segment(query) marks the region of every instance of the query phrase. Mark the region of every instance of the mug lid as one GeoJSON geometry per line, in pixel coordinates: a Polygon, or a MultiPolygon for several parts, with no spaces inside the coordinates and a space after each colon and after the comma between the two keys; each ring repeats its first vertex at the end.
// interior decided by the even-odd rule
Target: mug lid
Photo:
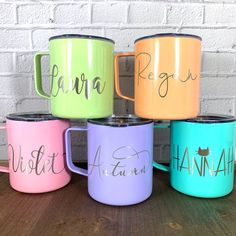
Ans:
{"type": "Polygon", "coordinates": [[[58,120],[62,119],[60,118],[55,117],[48,113],[40,112],[26,112],[24,113],[13,113],[6,116],[6,118],[10,120],[23,121],[33,121],[31,122],[38,121],[43,121],[54,120],[58,120]]]}
{"type": "Polygon", "coordinates": [[[201,37],[197,35],[189,34],[173,33],[159,33],[161,34],[156,34],[142,37],[135,40],[135,43],[140,40],[149,39],[147,38],[163,37],[186,37],[195,38],[201,40],[203,39],[201,37]]]}
{"type": "Polygon", "coordinates": [[[99,125],[117,127],[124,127],[142,125],[152,123],[153,121],[148,119],[140,118],[133,115],[123,115],[115,116],[117,115],[112,115],[112,116],[105,118],[94,119],[90,119],[89,118],[88,123],[99,125]]]}
{"type": "Polygon", "coordinates": [[[210,114],[206,114],[204,115],[200,115],[195,118],[188,119],[186,120],[182,120],[187,122],[204,123],[220,123],[231,122],[236,121],[236,117],[232,116],[224,115],[210,114]]]}
{"type": "Polygon", "coordinates": [[[61,34],[63,35],[58,35],[50,37],[49,40],[50,42],[50,40],[59,39],[77,38],[93,39],[102,40],[108,41],[114,44],[115,42],[111,39],[104,37],[92,35],[88,35],[76,34],[61,34]]]}

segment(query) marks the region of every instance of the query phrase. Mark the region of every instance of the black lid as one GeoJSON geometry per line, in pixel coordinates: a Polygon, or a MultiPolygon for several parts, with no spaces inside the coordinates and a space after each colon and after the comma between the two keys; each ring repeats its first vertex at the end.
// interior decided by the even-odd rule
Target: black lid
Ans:
{"type": "Polygon", "coordinates": [[[109,117],[105,118],[93,119],[88,120],[88,122],[93,124],[106,126],[119,127],[135,126],[140,125],[148,124],[153,122],[154,121],[142,118],[141,118],[131,115],[127,115],[115,116],[116,115],[109,117]]]}
{"type": "Polygon", "coordinates": [[[162,33],[160,34],[156,34],[142,37],[135,40],[135,43],[140,40],[149,39],[147,38],[163,37],[186,37],[195,38],[201,40],[203,39],[199,36],[190,34],[172,33],[162,33]]]}
{"type": "Polygon", "coordinates": [[[58,35],[50,37],[49,40],[49,41],[52,40],[57,39],[72,38],[79,38],[92,39],[103,40],[108,41],[114,44],[115,42],[112,40],[111,39],[99,36],[89,35],[73,34],[61,34],[63,35],[58,35]]]}
{"type": "Polygon", "coordinates": [[[23,121],[33,121],[31,122],[42,121],[54,120],[58,120],[62,119],[60,118],[55,117],[48,113],[40,112],[26,112],[24,113],[14,113],[7,115],[7,117],[6,118],[10,120],[23,121]]]}
{"type": "Polygon", "coordinates": [[[195,118],[193,118],[185,120],[183,120],[187,122],[202,123],[220,123],[231,122],[236,121],[236,117],[232,116],[222,115],[218,115],[212,114],[214,115],[208,114],[204,115],[200,115],[195,118]]]}

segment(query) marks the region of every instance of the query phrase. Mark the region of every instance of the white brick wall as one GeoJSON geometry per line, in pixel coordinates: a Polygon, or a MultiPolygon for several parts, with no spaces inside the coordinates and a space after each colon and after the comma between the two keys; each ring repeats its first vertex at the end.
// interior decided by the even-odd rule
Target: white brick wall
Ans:
{"type": "MultiPolygon", "coordinates": [[[[0,90],[0,121],[4,120],[8,113],[23,111],[46,110],[50,108],[48,102],[37,95],[34,90],[33,75],[33,54],[39,50],[48,50],[48,38],[53,35],[67,33],[93,34],[112,38],[116,42],[115,51],[133,51],[133,41],[139,37],[156,33],[171,32],[190,33],[199,35],[203,38],[201,98],[201,111],[207,113],[218,113],[236,115],[236,0],[219,1],[215,0],[171,0],[165,1],[143,0],[92,0],[88,1],[70,0],[45,0],[41,1],[31,0],[0,0],[0,79],[1,83],[0,90]]],[[[121,78],[123,91],[128,95],[133,95],[133,58],[121,60],[121,78]]],[[[156,130],[155,135],[155,158],[164,161],[168,160],[168,150],[169,130],[156,130]]],[[[133,113],[133,104],[115,96],[115,113],[133,113]]],[[[74,159],[86,159],[85,137],[82,142],[75,142],[74,159]]],[[[6,159],[6,142],[3,131],[0,135],[0,159],[6,159]]],[[[46,83],[45,87],[49,89],[48,72],[48,60],[44,58],[43,69],[46,83]]]]}

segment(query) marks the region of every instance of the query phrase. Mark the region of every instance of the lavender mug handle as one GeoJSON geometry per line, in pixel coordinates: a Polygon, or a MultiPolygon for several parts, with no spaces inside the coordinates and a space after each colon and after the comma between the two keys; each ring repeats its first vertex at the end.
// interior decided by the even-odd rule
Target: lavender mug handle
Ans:
{"type": "Polygon", "coordinates": [[[88,176],[88,171],[86,169],[80,168],[74,165],[72,161],[71,144],[71,131],[87,131],[87,128],[73,127],[66,129],[65,135],[66,159],[67,165],[70,170],[75,173],[80,174],[84,176],[88,176]]]}
{"type": "MultiPolygon", "coordinates": [[[[9,173],[9,167],[4,166],[0,166],[0,172],[9,173]]],[[[4,125],[0,127],[0,129],[6,129],[6,125],[4,125]]]]}
{"type": "MultiPolygon", "coordinates": [[[[156,161],[153,161],[153,166],[158,169],[163,171],[168,172],[170,171],[169,167],[165,165],[157,163],[156,161]]],[[[170,124],[169,123],[161,122],[157,122],[154,124],[154,128],[159,128],[163,129],[164,128],[170,128],[170,124]]]]}

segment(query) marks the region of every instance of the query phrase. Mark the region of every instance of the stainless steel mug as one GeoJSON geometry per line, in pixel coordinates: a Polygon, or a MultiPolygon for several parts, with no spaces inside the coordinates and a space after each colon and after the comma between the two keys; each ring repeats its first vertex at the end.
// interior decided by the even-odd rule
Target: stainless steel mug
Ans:
{"type": "Polygon", "coordinates": [[[109,118],[88,120],[87,128],[73,127],[66,130],[66,156],[68,168],[73,172],[88,176],[88,191],[91,197],[99,202],[111,205],[129,205],[141,202],[148,198],[152,192],[152,178],[153,169],[152,165],[153,157],[153,121],[135,117],[114,116],[109,118]],[[71,150],[71,131],[87,131],[88,145],[88,171],[77,167],[72,163],[71,150]]]}
{"type": "Polygon", "coordinates": [[[114,70],[113,71],[114,43],[112,40],[102,37],[86,35],[72,35],[60,35],[49,38],[49,52],[38,52],[35,56],[34,60],[35,70],[35,85],[37,93],[41,96],[47,99],[50,99],[52,115],[64,118],[98,118],[112,116],[113,110],[114,70]],[[41,68],[41,57],[49,54],[50,60],[50,76],[51,90],[49,95],[44,92],[42,83],[41,68]]]}
{"type": "Polygon", "coordinates": [[[10,183],[13,189],[21,192],[32,193],[39,193],[52,191],[60,188],[68,184],[71,178],[71,174],[66,165],[65,156],[64,133],[66,129],[70,127],[70,122],[67,120],[61,119],[54,117],[50,114],[44,113],[16,113],[14,114],[9,114],[7,117],[5,126],[0,127],[0,129],[6,129],[7,136],[8,150],[9,167],[0,166],[0,172],[5,172],[9,173],[10,183]]]}
{"type": "Polygon", "coordinates": [[[215,115],[203,115],[196,118],[178,121],[171,121],[170,158],[170,168],[167,167],[154,162],[154,166],[159,169],[165,170],[170,172],[170,183],[172,187],[178,191],[188,195],[205,198],[213,198],[225,196],[233,190],[234,174],[234,168],[236,132],[236,118],[231,116],[215,115]]]}

